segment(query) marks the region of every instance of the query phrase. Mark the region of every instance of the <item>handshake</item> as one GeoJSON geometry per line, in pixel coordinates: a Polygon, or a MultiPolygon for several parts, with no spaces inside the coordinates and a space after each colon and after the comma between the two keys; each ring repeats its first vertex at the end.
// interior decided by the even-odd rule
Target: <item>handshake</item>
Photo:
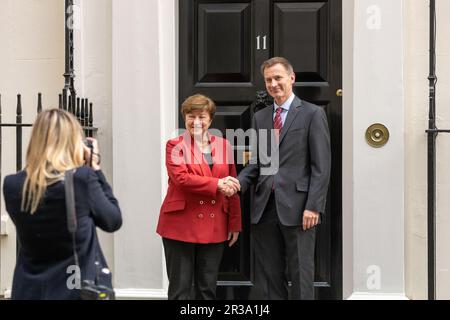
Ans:
{"type": "Polygon", "coordinates": [[[224,194],[225,196],[230,197],[236,194],[241,188],[239,181],[235,178],[230,176],[222,179],[219,179],[218,186],[218,190],[224,194]]]}

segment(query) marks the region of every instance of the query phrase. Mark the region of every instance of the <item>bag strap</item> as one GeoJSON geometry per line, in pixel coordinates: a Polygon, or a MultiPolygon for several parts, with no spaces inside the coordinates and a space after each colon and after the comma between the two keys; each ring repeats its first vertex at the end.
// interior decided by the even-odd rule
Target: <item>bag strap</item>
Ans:
{"type": "Polygon", "coordinates": [[[75,203],[74,184],[73,180],[74,170],[69,170],[65,172],[65,185],[64,183],[65,189],[66,206],[67,216],[67,226],[70,233],[75,233],[77,229],[77,221],[75,211],[75,203]]]}
{"type": "Polygon", "coordinates": [[[66,204],[67,222],[68,231],[72,234],[72,241],[73,251],[75,263],[79,270],[79,262],[77,253],[76,248],[76,238],[77,222],[75,204],[74,180],[73,178],[75,169],[65,171],[65,179],[64,183],[66,204]]]}
{"type": "MultiPolygon", "coordinates": [[[[67,221],[67,227],[69,231],[72,235],[72,241],[73,253],[76,266],[80,269],[78,256],[76,248],[76,240],[77,220],[76,213],[75,198],[74,177],[75,169],[65,171],[65,180],[64,184],[65,192],[66,203],[67,221]]],[[[95,261],[96,269],[96,273],[95,284],[97,284],[99,280],[99,272],[98,253],[96,250],[95,255],[96,263],[95,261]]]]}

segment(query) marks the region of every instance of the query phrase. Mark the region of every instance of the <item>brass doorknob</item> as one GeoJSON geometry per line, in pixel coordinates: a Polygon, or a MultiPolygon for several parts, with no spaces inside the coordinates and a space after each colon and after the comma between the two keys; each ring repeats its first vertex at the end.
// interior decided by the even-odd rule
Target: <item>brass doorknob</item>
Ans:
{"type": "Polygon", "coordinates": [[[244,167],[247,166],[251,158],[252,154],[251,152],[243,152],[243,165],[244,167]]]}
{"type": "Polygon", "coordinates": [[[342,89],[338,89],[336,92],[336,96],[338,97],[342,97],[343,95],[343,90],[342,89]]]}

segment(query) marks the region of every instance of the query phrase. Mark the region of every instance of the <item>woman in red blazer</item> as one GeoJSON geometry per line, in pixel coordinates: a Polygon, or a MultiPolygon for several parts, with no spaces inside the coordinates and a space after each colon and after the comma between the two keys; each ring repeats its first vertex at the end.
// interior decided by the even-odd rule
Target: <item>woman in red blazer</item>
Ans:
{"type": "Polygon", "coordinates": [[[194,299],[198,300],[215,299],[218,272],[226,241],[230,247],[237,241],[241,226],[240,198],[236,193],[239,187],[231,177],[237,177],[232,147],[227,140],[211,135],[208,131],[217,108],[212,100],[202,95],[195,95],[187,99],[181,107],[187,131],[182,135],[167,142],[166,149],[166,164],[169,178],[167,195],[161,207],[157,231],[163,239],[169,283],[168,300],[194,299]],[[191,294],[192,283],[194,283],[195,293],[191,294]]]}

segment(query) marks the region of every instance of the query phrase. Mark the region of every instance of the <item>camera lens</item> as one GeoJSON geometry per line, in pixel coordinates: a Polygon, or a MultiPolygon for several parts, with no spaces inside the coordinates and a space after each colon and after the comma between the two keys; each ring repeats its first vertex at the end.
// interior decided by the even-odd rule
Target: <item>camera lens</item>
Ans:
{"type": "Polygon", "coordinates": [[[90,148],[93,147],[92,141],[86,139],[85,141],[84,139],[84,144],[88,147],[90,148]]]}

